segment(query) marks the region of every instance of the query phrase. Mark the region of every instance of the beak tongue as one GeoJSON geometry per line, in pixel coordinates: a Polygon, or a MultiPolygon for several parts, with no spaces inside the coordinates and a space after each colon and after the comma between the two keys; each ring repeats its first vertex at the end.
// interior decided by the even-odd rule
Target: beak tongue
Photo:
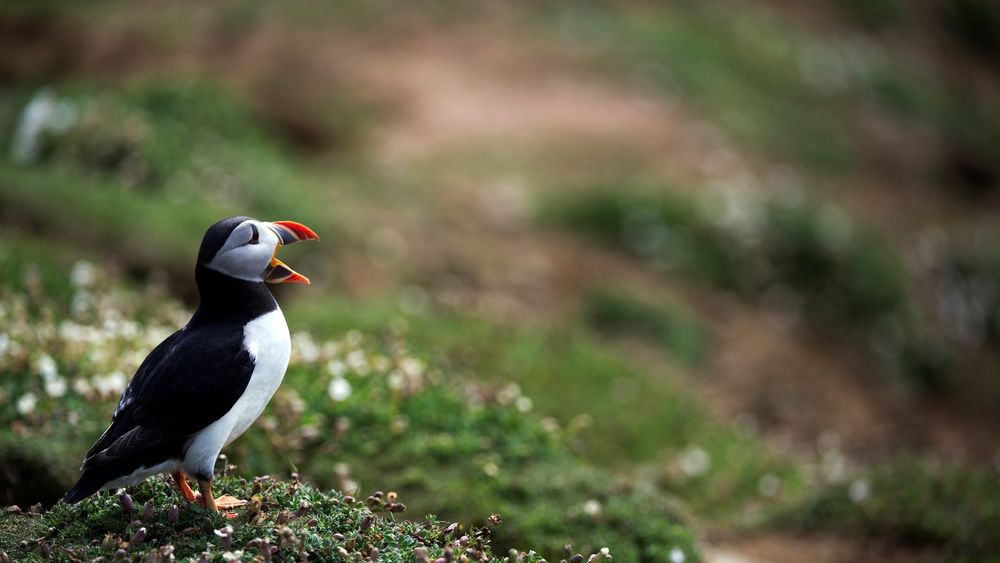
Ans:
{"type": "Polygon", "coordinates": [[[273,256],[270,266],[270,271],[264,280],[269,283],[293,283],[310,284],[310,280],[306,277],[296,272],[289,267],[277,258],[273,256]]]}
{"type": "MultiPolygon", "coordinates": [[[[267,224],[278,237],[280,241],[278,247],[304,240],[318,240],[319,236],[307,226],[293,221],[276,221],[267,224]]],[[[310,280],[289,267],[274,255],[270,263],[269,271],[264,280],[269,283],[293,283],[310,284],[310,280]]]]}

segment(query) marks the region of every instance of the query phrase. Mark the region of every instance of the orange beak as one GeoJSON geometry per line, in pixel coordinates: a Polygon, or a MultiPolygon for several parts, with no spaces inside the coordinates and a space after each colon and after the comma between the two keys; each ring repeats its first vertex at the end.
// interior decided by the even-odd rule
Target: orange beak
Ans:
{"type": "MultiPolygon", "coordinates": [[[[281,246],[304,240],[318,240],[319,238],[313,230],[303,224],[291,221],[277,221],[265,224],[278,236],[279,242],[275,249],[275,254],[281,246]]],[[[272,256],[269,271],[264,280],[269,283],[295,283],[310,284],[310,279],[298,273],[282,262],[276,256],[272,256]]]]}

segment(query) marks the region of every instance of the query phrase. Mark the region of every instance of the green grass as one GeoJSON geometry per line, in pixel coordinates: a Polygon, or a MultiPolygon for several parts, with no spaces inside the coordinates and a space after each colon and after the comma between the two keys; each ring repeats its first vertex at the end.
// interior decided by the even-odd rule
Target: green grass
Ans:
{"type": "MultiPolygon", "coordinates": [[[[496,562],[508,560],[491,552],[489,529],[449,529],[449,523],[430,517],[423,522],[400,519],[387,509],[392,505],[383,494],[377,499],[356,500],[334,491],[324,492],[304,483],[263,479],[246,480],[232,475],[216,479],[214,490],[252,500],[249,506],[239,510],[240,516],[233,521],[182,500],[178,493],[164,480],[154,478],[131,490],[126,501],[111,493],[91,497],[74,506],[60,504],[43,513],[0,513],[0,550],[14,560],[91,560],[97,558],[139,560],[165,560],[199,558],[209,561],[254,560],[266,551],[263,561],[293,561],[307,558],[331,561],[351,561],[358,556],[367,561],[421,561],[445,557],[445,551],[468,556],[471,560],[496,562]]],[[[518,554],[518,561],[540,562],[541,556],[527,550],[518,554]]]]}
{"type": "Polygon", "coordinates": [[[1000,551],[1000,541],[994,532],[1000,525],[1000,508],[996,503],[1000,490],[1000,479],[994,469],[966,469],[950,466],[937,467],[918,462],[909,461],[886,464],[859,476],[847,483],[823,488],[775,519],[774,525],[809,532],[825,531],[866,539],[888,540],[915,547],[940,549],[945,561],[977,561],[996,560],[1000,551]]]}
{"type": "Polygon", "coordinates": [[[709,347],[708,336],[704,328],[688,313],[682,312],[672,305],[654,304],[638,300],[621,291],[598,291],[590,294],[584,305],[584,316],[588,323],[601,331],[614,334],[624,333],[643,337],[655,344],[662,346],[669,354],[688,366],[696,366],[705,359],[709,347]]]}
{"type": "Polygon", "coordinates": [[[556,326],[513,327],[458,313],[435,311],[419,314],[402,314],[387,298],[359,303],[330,298],[322,302],[291,303],[285,310],[292,324],[309,327],[316,334],[339,334],[354,328],[369,336],[400,329],[414,352],[433,359],[466,380],[485,381],[502,387],[515,382],[536,412],[554,417],[561,427],[581,432],[572,445],[586,457],[599,466],[629,468],[640,462],[669,467],[693,448],[703,450],[714,462],[702,473],[692,476],[656,471],[660,484],[676,494],[698,514],[724,519],[737,516],[746,503],[773,503],[758,494],[758,481],[768,473],[781,477],[791,498],[801,489],[801,477],[790,461],[768,453],[760,444],[726,424],[715,421],[692,394],[681,387],[675,375],[644,373],[582,329],[556,326]]]}

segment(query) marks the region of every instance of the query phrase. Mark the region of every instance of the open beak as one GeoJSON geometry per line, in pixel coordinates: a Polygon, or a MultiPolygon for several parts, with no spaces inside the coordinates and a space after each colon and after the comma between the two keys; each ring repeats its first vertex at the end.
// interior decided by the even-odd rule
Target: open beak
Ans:
{"type": "MultiPolygon", "coordinates": [[[[278,237],[279,242],[275,250],[275,254],[281,246],[304,240],[316,240],[320,239],[309,227],[293,221],[277,221],[265,223],[278,237]]],[[[309,279],[293,270],[281,261],[274,255],[271,260],[268,272],[264,280],[269,283],[295,283],[310,284],[309,279]]]]}

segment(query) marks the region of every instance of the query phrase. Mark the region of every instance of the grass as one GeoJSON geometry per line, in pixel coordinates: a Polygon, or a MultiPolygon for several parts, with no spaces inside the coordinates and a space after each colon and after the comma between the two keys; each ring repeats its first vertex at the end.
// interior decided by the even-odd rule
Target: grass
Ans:
{"type": "Polygon", "coordinates": [[[683,312],[672,306],[659,305],[640,301],[621,291],[600,291],[592,293],[586,300],[584,307],[584,316],[591,325],[598,329],[612,334],[625,333],[644,337],[655,344],[662,346],[669,354],[688,366],[696,366],[705,359],[709,345],[708,336],[704,328],[689,314],[683,312]]]}
{"type": "Polygon", "coordinates": [[[901,461],[880,466],[845,483],[823,488],[777,518],[774,525],[810,532],[824,531],[868,539],[890,540],[910,546],[940,550],[945,561],[974,561],[995,560],[1000,551],[1000,542],[992,531],[1000,525],[1000,510],[994,502],[1000,492],[1000,481],[995,470],[961,468],[953,466],[936,466],[914,461],[901,461]]]}
{"type": "MultiPolygon", "coordinates": [[[[251,481],[232,475],[216,479],[215,489],[252,501],[233,521],[192,504],[186,504],[166,480],[151,479],[122,496],[105,493],[72,506],[60,504],[43,513],[5,511],[0,517],[0,550],[13,560],[66,560],[123,559],[232,561],[236,560],[289,561],[309,558],[334,561],[428,561],[459,555],[471,561],[508,561],[490,552],[490,529],[460,529],[431,517],[424,521],[399,520],[393,515],[405,506],[398,502],[389,502],[382,493],[363,502],[335,491],[324,492],[302,482],[258,478],[251,481]]],[[[535,552],[518,552],[514,559],[528,563],[542,560],[535,552]]]]}
{"type": "Polygon", "coordinates": [[[571,443],[576,451],[599,466],[625,469],[639,463],[656,465],[656,480],[687,503],[695,513],[725,519],[737,516],[747,503],[771,504],[775,500],[760,497],[757,483],[767,475],[777,475],[785,483],[788,496],[794,497],[802,484],[800,475],[789,461],[767,453],[761,445],[730,426],[718,422],[669,374],[648,374],[637,369],[585,331],[557,326],[513,327],[454,312],[432,311],[421,314],[403,314],[385,298],[359,303],[330,298],[321,303],[293,303],[285,310],[292,323],[310,327],[314,334],[337,334],[354,328],[367,336],[384,335],[388,327],[399,327],[414,353],[432,358],[467,381],[485,381],[524,394],[533,411],[552,416],[559,427],[580,433],[571,443]],[[715,461],[696,475],[671,472],[678,460],[696,448],[715,461]]]}

